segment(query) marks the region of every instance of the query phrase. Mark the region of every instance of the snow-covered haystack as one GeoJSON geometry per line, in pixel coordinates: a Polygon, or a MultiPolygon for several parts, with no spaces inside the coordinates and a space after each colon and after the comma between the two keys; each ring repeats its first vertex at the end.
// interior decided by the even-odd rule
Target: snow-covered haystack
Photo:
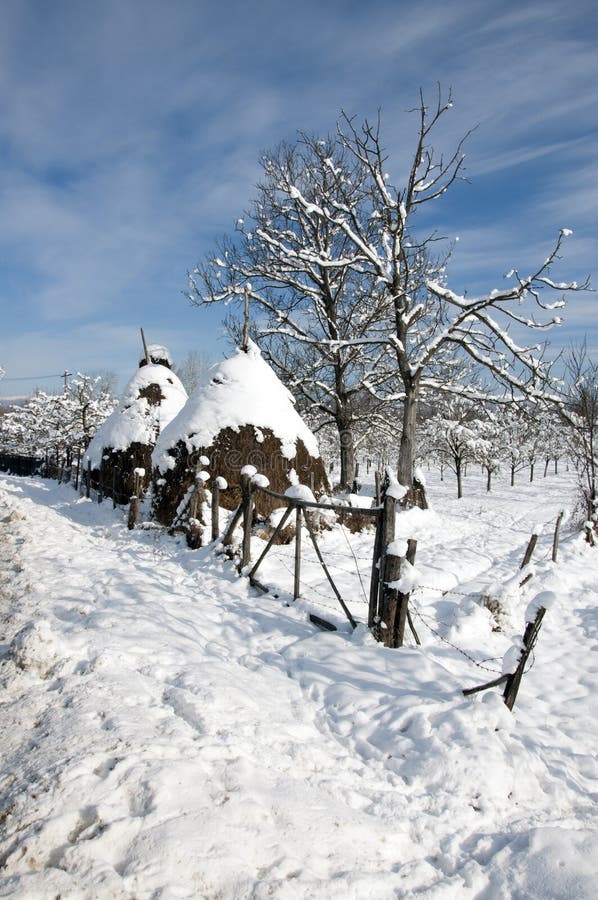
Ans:
{"type": "Polygon", "coordinates": [[[148,363],[144,357],[140,362],[138,369],[127,386],[117,407],[97,431],[86,452],[84,459],[84,467],[91,463],[93,486],[97,489],[101,482],[105,495],[112,496],[115,492],[117,501],[126,502],[134,488],[134,473],[137,468],[145,471],[144,486],[148,485],[151,475],[151,454],[159,434],[186,404],[187,394],[177,375],[171,369],[171,360],[167,349],[159,345],[148,345],[148,363]]]}
{"type": "MultiPolygon", "coordinates": [[[[244,465],[252,465],[269,479],[271,489],[283,493],[291,483],[290,472],[294,470],[300,481],[312,486],[316,493],[328,490],[326,474],[315,437],[296,411],[294,398],[263,359],[257,346],[250,341],[246,350],[239,349],[234,356],[212,367],[204,380],[193,393],[184,408],[161,434],[152,456],[154,471],[154,515],[162,524],[173,525],[180,504],[199,470],[206,470],[212,478],[224,477],[230,488],[221,495],[221,505],[233,509],[240,501],[240,472],[244,465]]],[[[264,516],[281,503],[258,492],[256,496],[256,512],[264,516]]]]}

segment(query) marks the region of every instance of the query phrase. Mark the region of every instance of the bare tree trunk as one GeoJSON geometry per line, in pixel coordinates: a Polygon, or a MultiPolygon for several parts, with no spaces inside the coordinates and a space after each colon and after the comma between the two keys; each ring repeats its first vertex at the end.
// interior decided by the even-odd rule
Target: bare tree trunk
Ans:
{"type": "Polygon", "coordinates": [[[339,421],[338,425],[340,444],[340,485],[343,490],[350,490],[355,478],[355,451],[353,434],[352,429],[339,421]]]}
{"type": "Polygon", "coordinates": [[[487,492],[490,492],[491,490],[492,472],[490,468],[487,468],[487,477],[486,488],[487,492]]]}
{"type": "Polygon", "coordinates": [[[462,469],[461,462],[457,460],[455,467],[456,471],[457,483],[457,498],[460,499],[462,498],[462,469]]]}
{"type": "Polygon", "coordinates": [[[418,398],[416,389],[411,388],[406,395],[403,408],[403,425],[400,443],[397,476],[400,484],[408,488],[413,486],[413,469],[415,449],[415,442],[417,419],[418,398]]]}

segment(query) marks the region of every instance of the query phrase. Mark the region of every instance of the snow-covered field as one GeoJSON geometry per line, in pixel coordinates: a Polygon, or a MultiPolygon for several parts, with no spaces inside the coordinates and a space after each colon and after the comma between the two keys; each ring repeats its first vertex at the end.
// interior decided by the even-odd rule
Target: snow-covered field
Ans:
{"type": "MultiPolygon", "coordinates": [[[[400,518],[400,534],[418,537],[417,567],[422,585],[413,595],[414,621],[423,644],[390,651],[375,643],[363,625],[351,633],[306,545],[302,600],[290,602],[292,545],[269,556],[259,577],[277,590],[262,596],[210,547],[194,552],[156,528],[127,532],[122,511],[81,499],[68,487],[41,480],[0,476],[0,599],[2,616],[1,707],[0,896],[27,898],[378,898],[594,898],[597,894],[596,749],[598,745],[597,658],[598,552],[564,526],[557,566],[550,561],[552,530],[558,511],[572,505],[572,478],[565,473],[512,489],[499,482],[489,496],[477,476],[467,478],[463,500],[453,499],[454,484],[438,482],[430,473],[431,511],[400,518]],[[555,591],[559,603],[547,612],[530,671],[524,678],[514,713],[508,713],[496,689],[465,699],[460,689],[493,679],[513,636],[523,633],[525,608],[537,591],[555,591]],[[543,524],[531,582],[520,592],[516,575],[534,525],[543,524]],[[335,620],[339,632],[318,632],[307,618],[310,610],[335,620]],[[501,630],[481,601],[482,594],[499,601],[501,630]]],[[[336,530],[321,537],[322,548],[356,617],[365,621],[372,534],[354,535],[336,530]]]]}

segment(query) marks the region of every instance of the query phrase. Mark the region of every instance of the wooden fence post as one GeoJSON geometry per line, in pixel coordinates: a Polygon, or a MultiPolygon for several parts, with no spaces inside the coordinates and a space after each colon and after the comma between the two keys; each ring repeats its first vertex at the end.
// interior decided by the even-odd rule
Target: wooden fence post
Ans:
{"type": "Polygon", "coordinates": [[[251,535],[254,503],[252,494],[251,475],[242,472],[241,477],[242,505],[243,513],[243,536],[241,561],[239,565],[239,570],[242,570],[251,560],[251,535]]]}
{"type": "Polygon", "coordinates": [[[145,474],[144,470],[140,468],[136,468],[134,471],[134,492],[130,499],[130,502],[128,518],[128,526],[129,530],[134,529],[138,521],[139,509],[139,505],[143,483],[143,478],[145,474]]]}
{"type": "Polygon", "coordinates": [[[75,490],[78,492],[80,483],[80,476],[81,454],[81,450],[79,446],[77,449],[76,479],[75,480],[75,490]]]}
{"type": "Polygon", "coordinates": [[[113,509],[116,509],[117,503],[116,497],[117,485],[117,475],[118,467],[114,465],[113,469],[112,480],[112,495],[113,509]]]}
{"type": "Polygon", "coordinates": [[[98,504],[101,504],[103,500],[104,488],[104,461],[103,456],[100,462],[99,472],[98,495],[98,504]]]}
{"type": "Polygon", "coordinates": [[[91,478],[92,464],[90,459],[88,459],[87,469],[86,488],[85,494],[87,499],[91,498],[90,497],[91,489],[91,478]]]}
{"type": "Polygon", "coordinates": [[[381,481],[381,473],[377,469],[374,475],[375,479],[375,505],[378,506],[382,503],[381,481]]]}
{"type": "Polygon", "coordinates": [[[378,616],[378,606],[380,587],[380,580],[382,564],[382,539],[384,518],[382,509],[380,510],[376,520],[376,528],[372,563],[368,618],[368,628],[373,628],[376,623],[376,619],[378,616]]]}
{"type": "Polygon", "coordinates": [[[221,483],[219,478],[214,478],[212,482],[211,493],[211,537],[212,541],[217,540],[220,534],[219,517],[220,493],[221,483]]]}
{"type": "Polygon", "coordinates": [[[526,663],[534,647],[543,618],[546,611],[544,607],[540,607],[537,612],[534,621],[527,623],[523,639],[524,648],[514,673],[510,674],[507,679],[503,696],[504,702],[511,711],[517,696],[526,663]]]}
{"type": "Polygon", "coordinates": [[[564,516],[564,511],[560,511],[556,522],[553,540],[552,555],[552,561],[557,562],[558,549],[559,543],[559,535],[560,529],[564,516]]]}
{"type": "Polygon", "coordinates": [[[296,511],[295,538],[294,582],[294,600],[297,600],[300,595],[300,578],[301,556],[301,507],[297,504],[296,511]]]}
{"type": "MultiPolygon", "coordinates": [[[[522,562],[520,568],[521,571],[530,563],[537,543],[538,537],[537,533],[532,533],[522,562]]],[[[523,587],[532,577],[532,573],[528,573],[520,583],[519,587],[523,587]]]]}

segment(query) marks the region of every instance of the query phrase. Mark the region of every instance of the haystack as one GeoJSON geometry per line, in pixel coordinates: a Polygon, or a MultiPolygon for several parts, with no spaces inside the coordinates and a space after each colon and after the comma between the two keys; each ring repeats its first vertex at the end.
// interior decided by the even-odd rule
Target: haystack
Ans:
{"type": "MultiPolygon", "coordinates": [[[[252,465],[269,479],[271,490],[283,493],[293,481],[293,469],[301,482],[312,486],[316,494],[329,490],[326,475],[315,437],[296,411],[294,398],[263,359],[258,347],[249,340],[246,349],[239,349],[234,356],[212,367],[203,383],[193,392],[184,408],[162,432],[152,455],[154,470],[153,500],[155,517],[164,525],[174,524],[180,506],[200,469],[206,471],[212,479],[221,476],[228,482],[228,490],[222,493],[220,502],[225,508],[234,509],[240,501],[240,472],[244,465],[252,465]]],[[[259,492],[256,496],[256,514],[267,516],[280,502],[259,492]]]]}
{"type": "Polygon", "coordinates": [[[91,464],[92,486],[97,490],[101,487],[105,495],[113,497],[119,503],[126,503],[134,490],[134,469],[145,469],[144,487],[148,486],[151,476],[151,455],[159,434],[183,407],[187,399],[186,391],[176,374],[171,369],[172,363],[167,348],[155,344],[147,346],[147,355],[140,360],[139,367],[127,386],[118,405],[114,411],[99,428],[87,449],[84,459],[84,466],[91,464]]]}

